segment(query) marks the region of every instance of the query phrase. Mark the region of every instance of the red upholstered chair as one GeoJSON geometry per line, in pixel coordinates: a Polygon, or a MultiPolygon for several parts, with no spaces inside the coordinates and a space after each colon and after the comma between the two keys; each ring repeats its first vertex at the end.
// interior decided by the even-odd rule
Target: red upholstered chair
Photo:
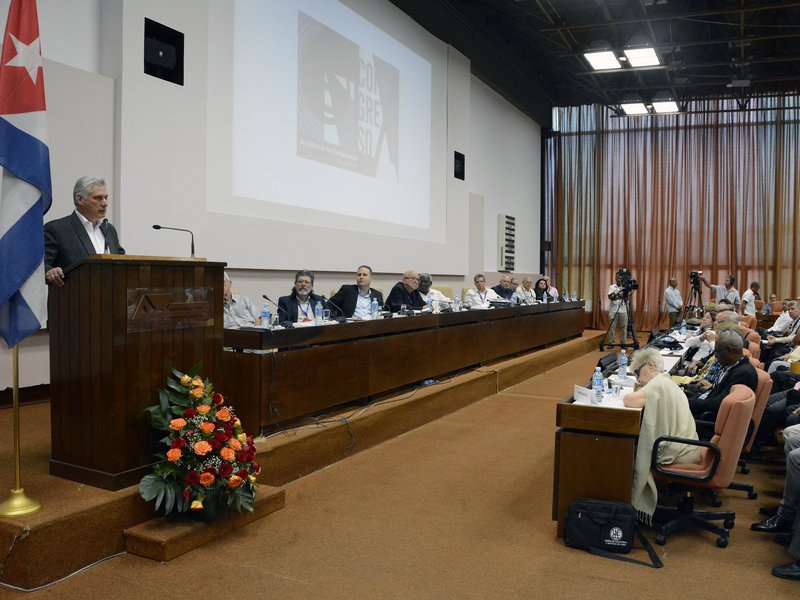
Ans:
{"type": "Polygon", "coordinates": [[[739,331],[744,336],[748,343],[747,349],[748,349],[754,358],[759,359],[761,350],[761,336],[755,331],[742,325],[739,325],[739,331]]]}
{"type": "Polygon", "coordinates": [[[780,315],[783,309],[783,303],[781,300],[777,300],[770,303],[770,308],[771,314],[776,315],[780,315]]]}
{"type": "Polygon", "coordinates": [[[742,315],[740,318],[740,323],[749,329],[755,329],[757,321],[757,317],[754,315],[742,315]]]}
{"type": "Polygon", "coordinates": [[[660,527],[656,542],[663,545],[669,536],[692,525],[717,534],[716,545],[724,549],[728,544],[729,529],[734,526],[735,512],[715,512],[695,510],[693,492],[700,490],[718,490],[727,488],[732,482],[741,452],[746,439],[755,404],[755,393],[744,385],[736,384],[722,402],[715,423],[715,434],[709,442],[668,436],[660,437],[654,442],[651,469],[656,480],[668,493],[683,492],[675,508],[658,507],[654,519],[661,524],[666,516],[669,520],[660,527]],[[698,446],[700,450],[700,457],[697,463],[661,465],[657,463],[658,445],[667,441],[678,442],[698,446]],[[722,520],[724,527],[713,524],[713,520],[722,520]]]}

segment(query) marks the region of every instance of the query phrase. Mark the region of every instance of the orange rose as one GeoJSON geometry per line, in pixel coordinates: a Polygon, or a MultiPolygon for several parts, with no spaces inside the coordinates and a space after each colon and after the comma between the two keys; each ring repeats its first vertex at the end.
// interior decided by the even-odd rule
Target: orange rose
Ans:
{"type": "Polygon", "coordinates": [[[195,500],[191,502],[190,510],[194,511],[198,511],[203,510],[204,507],[201,500],[195,500]]]}
{"type": "Polygon", "coordinates": [[[173,448],[166,452],[167,459],[171,462],[177,462],[181,457],[182,453],[181,449],[177,448],[173,448]]]}
{"type": "Polygon", "coordinates": [[[235,451],[239,451],[242,447],[242,445],[240,441],[235,438],[231,438],[228,442],[228,445],[235,451]]]}
{"type": "Polygon", "coordinates": [[[201,485],[207,487],[213,484],[215,480],[215,476],[209,472],[205,472],[200,475],[199,481],[201,485]]]}
{"type": "Polygon", "coordinates": [[[196,398],[200,398],[204,396],[204,391],[202,387],[193,387],[189,392],[190,395],[196,398]]]}
{"type": "Polygon", "coordinates": [[[212,450],[211,446],[208,442],[204,441],[200,441],[195,443],[193,449],[195,454],[202,456],[204,456],[212,450]]]}
{"type": "Polygon", "coordinates": [[[188,374],[184,374],[180,380],[180,384],[185,387],[189,387],[191,383],[191,378],[188,374]]]}
{"type": "Polygon", "coordinates": [[[235,456],[235,451],[228,447],[220,449],[220,455],[223,460],[228,461],[232,461],[235,456]]]}
{"type": "Polygon", "coordinates": [[[211,406],[207,404],[201,404],[196,409],[201,416],[205,416],[210,410],[211,406]]]}
{"type": "Polygon", "coordinates": [[[200,378],[195,376],[191,381],[191,385],[194,387],[198,387],[202,388],[204,387],[204,383],[203,382],[200,378]]]}
{"type": "Polygon", "coordinates": [[[199,429],[204,433],[208,435],[212,434],[215,430],[215,425],[212,423],[208,422],[204,422],[199,425],[199,429]]]}
{"type": "Polygon", "coordinates": [[[227,486],[232,489],[239,487],[242,484],[243,480],[239,477],[236,475],[232,475],[229,480],[227,486]]]}
{"type": "Polygon", "coordinates": [[[170,421],[170,425],[169,426],[171,430],[178,431],[182,429],[187,425],[187,421],[182,418],[177,418],[170,421]]]}
{"type": "Polygon", "coordinates": [[[229,410],[224,408],[217,411],[216,416],[220,421],[227,422],[231,420],[231,415],[229,410]]]}

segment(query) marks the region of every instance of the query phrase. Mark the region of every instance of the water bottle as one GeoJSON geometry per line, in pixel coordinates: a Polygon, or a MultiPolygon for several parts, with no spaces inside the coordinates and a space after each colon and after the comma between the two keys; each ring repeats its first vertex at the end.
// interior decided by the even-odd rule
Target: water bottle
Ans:
{"type": "Polygon", "coordinates": [[[380,312],[379,306],[376,298],[373,298],[371,303],[371,307],[370,311],[372,320],[377,320],[380,312]]]}
{"type": "Polygon", "coordinates": [[[625,349],[622,349],[618,359],[618,377],[622,380],[627,379],[627,372],[628,358],[625,349]]]}
{"type": "Polygon", "coordinates": [[[577,291],[573,291],[572,294],[572,301],[578,301],[578,296],[577,291]]]}
{"type": "Polygon", "coordinates": [[[605,387],[604,379],[600,368],[598,365],[592,377],[592,388],[593,392],[592,397],[592,404],[602,404],[605,387]]]}
{"type": "Polygon", "coordinates": [[[261,312],[261,328],[269,329],[271,324],[271,316],[268,302],[267,304],[265,302],[261,312]]]}
{"type": "Polygon", "coordinates": [[[460,311],[460,298],[458,294],[454,295],[453,304],[453,311],[456,312],[460,311]]]}
{"type": "Polygon", "coordinates": [[[315,305],[314,310],[314,319],[315,325],[323,325],[323,311],[322,304],[319,300],[315,305]]]}
{"type": "Polygon", "coordinates": [[[565,288],[564,287],[563,293],[563,297],[565,302],[571,301],[570,300],[570,296],[568,290],[565,288]]]}
{"type": "Polygon", "coordinates": [[[430,296],[429,295],[426,299],[426,303],[427,307],[431,312],[433,311],[432,300],[430,296]]]}
{"type": "Polygon", "coordinates": [[[682,320],[680,328],[680,331],[681,335],[685,336],[687,331],[686,328],[686,321],[684,320],[682,320]]]}

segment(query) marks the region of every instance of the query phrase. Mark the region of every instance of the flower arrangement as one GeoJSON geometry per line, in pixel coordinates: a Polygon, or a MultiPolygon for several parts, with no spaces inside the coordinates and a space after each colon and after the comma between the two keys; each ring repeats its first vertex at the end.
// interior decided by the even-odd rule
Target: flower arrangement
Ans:
{"type": "Polygon", "coordinates": [[[159,404],[146,409],[155,428],[169,433],[160,442],[169,448],[159,456],[165,460],[155,465],[153,473],[144,476],[140,483],[140,494],[145,501],[155,500],[156,511],[163,507],[165,513],[192,511],[209,520],[213,520],[220,510],[232,509],[252,511],[257,486],[256,479],[261,467],[255,459],[256,451],[252,437],[246,434],[232,407],[226,405],[224,396],[215,390],[212,384],[196,375],[184,374],[174,369],[167,379],[166,389],[159,389],[159,404]]]}

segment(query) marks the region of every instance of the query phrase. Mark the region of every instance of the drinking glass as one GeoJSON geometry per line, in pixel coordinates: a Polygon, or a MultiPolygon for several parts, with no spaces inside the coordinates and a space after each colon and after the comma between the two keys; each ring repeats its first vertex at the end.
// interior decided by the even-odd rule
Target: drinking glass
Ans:
{"type": "Polygon", "coordinates": [[[323,321],[329,321],[331,316],[331,312],[330,309],[326,309],[323,309],[323,321]]]}

